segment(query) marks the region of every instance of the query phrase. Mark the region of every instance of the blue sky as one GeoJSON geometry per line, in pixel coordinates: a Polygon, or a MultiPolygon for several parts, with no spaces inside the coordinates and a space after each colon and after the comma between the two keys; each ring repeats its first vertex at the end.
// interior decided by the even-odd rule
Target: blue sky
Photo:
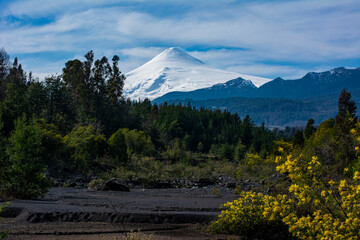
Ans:
{"type": "Polygon", "coordinates": [[[95,1],[73,0],[50,1],[46,0],[24,0],[6,1],[0,0],[0,47],[4,48],[12,58],[17,56],[25,69],[40,77],[61,72],[65,61],[76,58],[83,59],[83,55],[90,50],[94,50],[96,57],[107,56],[110,60],[114,54],[120,56],[120,69],[125,73],[141,65],[168,47],[177,46],[212,66],[231,71],[271,78],[280,77],[288,79],[300,77],[310,71],[322,71],[341,66],[350,67],[360,67],[360,0],[352,0],[245,1],[227,0],[222,1],[208,0],[152,0],[111,0],[95,1]]]}

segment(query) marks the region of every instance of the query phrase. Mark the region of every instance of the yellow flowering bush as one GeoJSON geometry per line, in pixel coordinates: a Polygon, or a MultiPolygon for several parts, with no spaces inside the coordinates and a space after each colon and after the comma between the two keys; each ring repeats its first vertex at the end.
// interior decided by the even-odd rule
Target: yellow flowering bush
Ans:
{"type": "Polygon", "coordinates": [[[290,156],[281,164],[276,169],[283,173],[287,173],[293,183],[289,188],[289,193],[288,198],[291,199],[294,207],[293,211],[281,220],[289,226],[290,233],[300,239],[360,239],[360,187],[359,183],[360,177],[360,172],[355,172],[354,176],[351,183],[346,180],[342,180],[338,182],[331,180],[327,182],[323,179],[322,168],[321,164],[315,156],[308,162],[300,155],[297,159],[290,156]],[[300,211],[305,208],[307,211],[300,211]]]}
{"type": "Polygon", "coordinates": [[[210,228],[210,232],[221,232],[231,234],[243,235],[252,238],[260,239],[264,236],[267,236],[266,239],[271,239],[268,237],[272,236],[276,239],[288,239],[290,236],[287,227],[283,224],[282,219],[286,210],[290,212],[290,207],[288,207],[288,201],[286,195],[279,195],[275,197],[274,196],[264,195],[260,193],[248,192],[240,192],[240,198],[232,202],[229,202],[223,205],[224,209],[219,217],[218,221],[213,222],[210,228]]]}
{"type": "Polygon", "coordinates": [[[274,165],[276,158],[280,157],[281,156],[285,156],[294,150],[294,149],[293,145],[282,140],[278,141],[274,141],[274,143],[269,156],[265,159],[265,163],[269,164],[274,165]]]}
{"type": "MultiPolygon", "coordinates": [[[[356,155],[358,156],[357,161],[353,161],[350,165],[349,168],[345,169],[346,170],[345,174],[348,175],[357,171],[360,171],[360,150],[359,146],[356,146],[355,149],[356,155]]],[[[360,143],[360,122],[359,120],[356,124],[354,129],[351,129],[351,132],[354,137],[355,135],[355,139],[359,145],[360,143]]]]}
{"type": "Polygon", "coordinates": [[[317,157],[314,157],[309,161],[301,155],[297,157],[290,155],[286,157],[277,157],[275,161],[277,165],[277,171],[288,175],[292,182],[287,195],[269,196],[260,193],[242,192],[239,199],[229,203],[225,204],[226,210],[223,210],[217,221],[212,224],[211,229],[220,232],[224,232],[249,236],[252,231],[262,235],[256,237],[261,238],[269,239],[269,235],[266,235],[267,228],[275,224],[282,230],[284,229],[279,222],[287,225],[289,234],[298,239],[360,239],[360,174],[357,170],[351,180],[343,180],[336,182],[332,180],[326,181],[323,177],[323,168],[317,157]]]}
{"type": "Polygon", "coordinates": [[[244,160],[245,165],[249,165],[250,166],[262,164],[265,161],[257,154],[255,154],[247,153],[244,160]]]}

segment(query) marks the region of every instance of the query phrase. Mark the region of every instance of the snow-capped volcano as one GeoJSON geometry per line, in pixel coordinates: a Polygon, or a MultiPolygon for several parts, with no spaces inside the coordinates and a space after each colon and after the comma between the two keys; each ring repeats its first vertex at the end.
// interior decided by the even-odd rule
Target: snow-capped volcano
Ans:
{"type": "Polygon", "coordinates": [[[125,96],[135,100],[140,99],[148,98],[152,100],[167,93],[175,91],[189,91],[209,87],[219,83],[224,83],[232,79],[240,77],[253,82],[255,86],[259,86],[271,80],[269,79],[236,73],[222,70],[208,66],[200,60],[186,53],[178,48],[172,47],[165,50],[143,65],[138,68],[127,73],[124,89],[125,96]]]}

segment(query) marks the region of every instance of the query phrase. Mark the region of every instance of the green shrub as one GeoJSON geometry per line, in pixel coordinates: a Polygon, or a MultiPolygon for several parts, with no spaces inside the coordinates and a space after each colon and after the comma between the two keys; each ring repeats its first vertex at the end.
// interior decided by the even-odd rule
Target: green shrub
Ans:
{"type": "Polygon", "coordinates": [[[246,146],[242,144],[241,140],[239,140],[235,147],[234,152],[234,160],[239,161],[243,160],[245,156],[246,150],[246,146]]]}
{"type": "MultiPolygon", "coordinates": [[[[226,144],[216,145],[215,144],[211,145],[210,152],[210,153],[214,155],[220,159],[225,160],[232,160],[234,157],[234,153],[239,154],[234,151],[234,147],[231,145],[227,143],[226,144]]],[[[237,157],[239,157],[238,155],[237,157]]]]}
{"type": "Polygon", "coordinates": [[[164,159],[173,160],[177,160],[175,161],[182,160],[186,157],[186,151],[183,147],[181,142],[180,139],[175,139],[175,140],[170,143],[172,144],[167,145],[166,150],[162,155],[164,159]]]}
{"type": "Polygon", "coordinates": [[[72,161],[70,164],[78,170],[84,172],[88,172],[91,168],[96,158],[102,157],[105,153],[104,149],[106,149],[107,145],[105,137],[96,133],[95,129],[91,124],[86,126],[76,126],[69,134],[64,137],[64,141],[70,153],[72,161]]]}
{"type": "Polygon", "coordinates": [[[253,166],[254,165],[260,165],[264,163],[264,160],[257,154],[255,154],[247,153],[245,157],[245,165],[253,166]]]}
{"type": "Polygon", "coordinates": [[[151,156],[155,154],[155,147],[151,140],[151,138],[142,131],[140,131],[136,129],[132,130],[127,129],[123,129],[121,130],[125,138],[126,145],[127,147],[127,152],[129,156],[134,155],[132,154],[143,156],[151,156]]]}
{"type": "Polygon", "coordinates": [[[119,129],[109,138],[107,142],[109,146],[110,150],[111,157],[113,157],[118,165],[119,163],[123,163],[128,161],[127,146],[125,141],[125,137],[121,129],[119,129]]]}
{"type": "Polygon", "coordinates": [[[99,186],[104,183],[104,180],[102,179],[94,179],[90,181],[89,184],[89,188],[93,189],[97,189],[98,187],[99,186]]]}
{"type": "MultiPolygon", "coordinates": [[[[6,137],[3,131],[2,113],[0,110],[0,185],[7,177],[7,169],[9,165],[7,153],[6,155],[6,148],[8,139],[6,137]]],[[[1,184],[0,187],[0,194],[2,190],[1,184]]]]}
{"type": "Polygon", "coordinates": [[[45,162],[48,166],[52,166],[58,164],[62,162],[65,154],[65,145],[63,141],[63,138],[59,132],[58,128],[53,124],[46,124],[44,120],[40,119],[41,120],[37,120],[37,124],[38,124],[42,132],[43,138],[42,137],[43,157],[45,162]]]}
{"type": "Polygon", "coordinates": [[[21,117],[15,123],[15,129],[11,135],[9,141],[6,151],[9,158],[9,165],[6,171],[7,178],[2,179],[2,188],[6,195],[24,199],[35,198],[43,194],[47,191],[50,184],[48,180],[46,179],[44,174],[45,168],[43,161],[43,149],[42,145],[43,135],[41,129],[34,120],[30,121],[27,125],[25,117],[21,117]]]}

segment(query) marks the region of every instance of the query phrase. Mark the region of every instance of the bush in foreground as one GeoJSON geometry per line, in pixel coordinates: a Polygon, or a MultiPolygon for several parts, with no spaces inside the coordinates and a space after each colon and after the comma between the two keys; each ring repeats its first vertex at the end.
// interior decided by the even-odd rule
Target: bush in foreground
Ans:
{"type": "Polygon", "coordinates": [[[233,234],[245,236],[250,239],[291,239],[287,226],[282,221],[280,214],[273,214],[269,217],[267,213],[268,209],[276,208],[276,210],[280,210],[279,202],[280,204],[287,200],[285,195],[279,195],[275,197],[252,192],[241,192],[238,200],[224,204],[225,210],[223,210],[217,221],[213,222],[210,228],[211,232],[233,234]]]}
{"type": "Polygon", "coordinates": [[[22,117],[17,120],[15,124],[15,129],[11,135],[9,141],[6,151],[8,158],[8,165],[4,171],[6,171],[6,177],[1,179],[1,189],[6,196],[28,199],[35,198],[43,194],[48,190],[49,182],[45,177],[44,173],[45,171],[45,166],[43,162],[42,132],[40,128],[34,120],[32,120],[27,123],[25,117],[22,117]]]}
{"type": "Polygon", "coordinates": [[[275,197],[259,194],[242,192],[239,199],[229,203],[225,204],[226,210],[223,210],[218,220],[211,225],[210,229],[214,232],[224,232],[232,234],[245,235],[250,238],[269,239],[270,229],[275,226],[275,231],[283,231],[282,223],[288,226],[289,233],[294,237],[300,239],[360,239],[360,173],[356,171],[351,180],[342,180],[338,182],[331,180],[325,180],[323,177],[323,168],[317,157],[313,157],[310,161],[306,159],[301,155],[296,158],[290,155],[285,158],[279,156],[276,160],[277,165],[277,170],[288,175],[292,182],[287,195],[279,195],[275,197]]]}

